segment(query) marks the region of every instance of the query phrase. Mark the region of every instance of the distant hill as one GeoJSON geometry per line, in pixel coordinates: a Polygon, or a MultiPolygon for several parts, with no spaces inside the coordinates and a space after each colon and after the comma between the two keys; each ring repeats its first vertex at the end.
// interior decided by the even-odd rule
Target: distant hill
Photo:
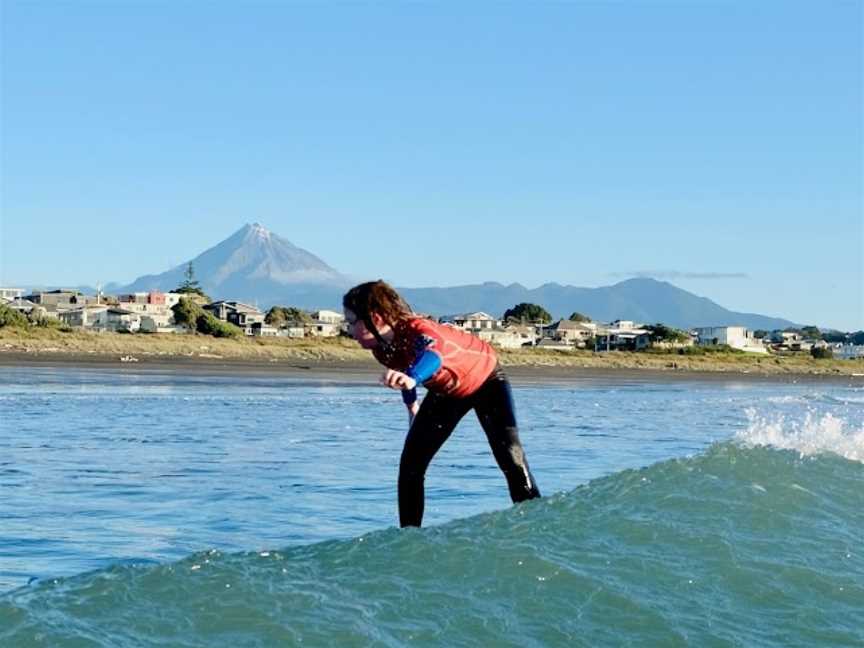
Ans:
{"type": "MultiPolygon", "coordinates": [[[[666,282],[637,277],[607,287],[587,288],[548,283],[532,290],[517,283],[508,285],[492,282],[481,284],[439,288],[398,288],[415,310],[437,316],[483,310],[497,316],[521,301],[540,304],[556,317],[567,317],[575,310],[597,321],[608,322],[617,319],[633,320],[640,323],[661,323],[685,329],[701,326],[741,325],[753,329],[773,330],[797,325],[789,320],[756,314],[730,311],[706,298],[695,295],[666,282]]],[[[230,299],[258,305],[263,310],[277,304],[308,308],[341,308],[341,296],[353,282],[313,254],[290,243],[256,223],[246,225],[222,242],[192,259],[195,276],[207,294],[216,299],[230,299]]],[[[127,285],[108,285],[105,292],[113,293],[156,290],[169,291],[183,283],[187,262],[160,274],[144,276],[127,285]]]]}
{"type": "MultiPolygon", "coordinates": [[[[246,225],[225,240],[191,260],[196,278],[206,293],[215,299],[230,299],[266,307],[275,304],[289,304],[305,308],[317,308],[341,304],[341,296],[351,281],[313,254],[292,244],[256,223],[246,225]]],[[[105,290],[115,293],[157,290],[170,291],[183,283],[188,264],[187,262],[158,275],[145,275],[126,285],[109,285],[105,290]]]]}
{"type": "Polygon", "coordinates": [[[706,298],[697,296],[667,282],[646,278],[634,278],[607,287],[585,288],[548,283],[534,289],[529,289],[517,283],[508,285],[491,282],[482,284],[445,288],[416,288],[399,290],[416,310],[436,315],[483,311],[500,317],[506,309],[520,302],[536,303],[542,306],[555,317],[568,317],[572,312],[577,311],[597,321],[608,322],[617,319],[631,320],[642,323],[662,323],[684,329],[705,326],[742,325],[754,330],[759,329],[773,330],[797,325],[788,320],[755,314],[730,311],[706,298]]]}

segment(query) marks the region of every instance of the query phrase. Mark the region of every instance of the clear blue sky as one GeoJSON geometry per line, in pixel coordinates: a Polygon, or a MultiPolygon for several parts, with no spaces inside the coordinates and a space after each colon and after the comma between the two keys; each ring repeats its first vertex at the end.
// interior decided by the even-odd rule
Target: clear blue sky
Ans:
{"type": "Polygon", "coordinates": [[[87,284],[126,281],[182,263],[255,220],[354,278],[386,278],[401,286],[454,285],[492,280],[536,286],[549,281],[584,286],[607,285],[638,273],[658,276],[728,307],[845,329],[864,329],[864,216],[862,212],[862,1],[793,2],[716,1],[523,3],[216,2],[212,1],[2,2],[2,222],[0,226],[0,285],[87,284]]]}

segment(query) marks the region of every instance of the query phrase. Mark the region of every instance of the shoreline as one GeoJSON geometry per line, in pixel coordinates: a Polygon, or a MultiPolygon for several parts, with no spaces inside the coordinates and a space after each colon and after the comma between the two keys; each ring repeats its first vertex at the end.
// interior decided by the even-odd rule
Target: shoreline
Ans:
{"type": "MultiPolygon", "coordinates": [[[[381,369],[369,352],[347,338],[277,339],[273,338],[227,339],[196,334],[180,335],[135,335],[112,333],[67,332],[45,328],[17,329],[3,326],[0,330],[0,367],[25,366],[76,367],[144,373],[160,372],[220,375],[276,375],[330,379],[374,381],[381,369]]],[[[565,352],[530,348],[498,351],[499,362],[515,382],[569,382],[594,379],[672,381],[697,380],[797,382],[801,380],[864,383],[864,358],[857,360],[814,359],[807,355],[788,356],[719,352],[689,354],[621,351],[598,353],[578,350],[565,352]]]]}
{"type": "MultiPolygon", "coordinates": [[[[382,369],[374,360],[311,358],[221,358],[201,356],[135,355],[136,361],[123,362],[117,354],[32,351],[0,351],[0,368],[19,368],[66,369],[161,375],[220,376],[258,376],[315,381],[374,384],[382,369]]],[[[689,368],[668,369],[664,368],[631,366],[582,366],[574,364],[511,364],[503,354],[501,365],[514,384],[543,384],[591,382],[702,382],[719,383],[742,382],[779,383],[841,383],[864,387],[864,374],[749,371],[745,368],[737,370],[700,370],[689,368]]]]}

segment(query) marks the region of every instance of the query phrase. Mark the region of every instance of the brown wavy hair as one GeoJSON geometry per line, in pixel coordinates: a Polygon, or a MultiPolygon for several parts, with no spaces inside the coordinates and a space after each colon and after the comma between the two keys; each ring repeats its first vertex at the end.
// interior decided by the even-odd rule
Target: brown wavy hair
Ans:
{"type": "Polygon", "coordinates": [[[412,310],[405,300],[399,295],[395,289],[383,280],[377,280],[360,284],[350,289],[343,297],[343,307],[350,310],[361,320],[380,343],[385,344],[371,318],[372,313],[378,314],[388,325],[393,326],[413,316],[412,310]]]}

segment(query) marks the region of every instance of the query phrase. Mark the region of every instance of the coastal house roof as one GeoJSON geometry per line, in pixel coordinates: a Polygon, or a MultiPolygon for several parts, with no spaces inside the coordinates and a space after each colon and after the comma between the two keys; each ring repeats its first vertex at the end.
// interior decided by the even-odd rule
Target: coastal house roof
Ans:
{"type": "Polygon", "coordinates": [[[597,328],[595,324],[562,319],[546,327],[549,329],[557,330],[588,331],[594,332],[597,328]]]}
{"type": "Polygon", "coordinates": [[[220,300],[206,305],[202,308],[207,309],[217,309],[221,306],[236,312],[249,313],[262,313],[259,309],[251,305],[235,301],[228,301],[220,300]]]}
{"type": "Polygon", "coordinates": [[[462,313],[457,314],[445,315],[440,318],[442,322],[461,320],[476,320],[493,321],[497,319],[487,313],[480,311],[476,312],[462,313]]]}

